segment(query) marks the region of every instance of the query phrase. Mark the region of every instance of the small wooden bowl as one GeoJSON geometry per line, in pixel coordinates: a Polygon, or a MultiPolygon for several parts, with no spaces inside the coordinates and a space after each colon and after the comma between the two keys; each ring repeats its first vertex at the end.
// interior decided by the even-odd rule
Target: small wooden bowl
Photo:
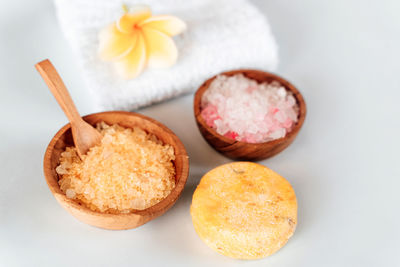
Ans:
{"type": "Polygon", "coordinates": [[[203,83],[196,92],[194,98],[194,113],[199,130],[206,141],[216,150],[229,158],[241,160],[262,160],[274,156],[283,150],[293,142],[303,124],[306,113],[306,104],[300,92],[290,83],[286,80],[274,74],[258,70],[245,69],[223,72],[220,75],[232,76],[238,74],[242,74],[246,77],[258,81],[259,83],[277,81],[287,89],[292,92],[299,106],[299,115],[298,120],[292,131],[288,133],[282,138],[267,142],[254,144],[234,140],[218,134],[215,130],[208,126],[201,115],[201,100],[204,93],[208,88],[210,84],[218,75],[214,76],[203,83]]]}
{"type": "Polygon", "coordinates": [[[66,146],[74,146],[70,125],[66,125],[59,130],[48,145],[44,158],[44,172],[47,183],[51,191],[59,203],[69,212],[79,220],[90,225],[106,229],[115,230],[129,229],[137,227],[159,216],[172,207],[180,195],[187,181],[189,166],[188,156],[183,145],[176,135],[164,125],[152,119],[142,115],[134,113],[121,111],[105,112],[92,114],[82,117],[85,121],[92,125],[102,121],[108,124],[118,124],[126,128],[139,127],[149,133],[151,133],[158,137],[163,143],[173,145],[176,157],[174,164],[176,171],[175,181],[176,185],[170,194],[160,202],[153,206],[143,210],[139,210],[126,214],[110,214],[93,211],[81,204],[68,198],[61,190],[58,183],[59,177],[55,170],[59,163],[60,154],[64,151],[66,146]]]}

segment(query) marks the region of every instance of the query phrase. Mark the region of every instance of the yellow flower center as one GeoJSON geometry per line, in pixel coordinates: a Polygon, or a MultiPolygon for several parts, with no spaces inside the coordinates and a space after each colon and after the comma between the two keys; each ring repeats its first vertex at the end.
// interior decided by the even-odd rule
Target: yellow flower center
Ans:
{"type": "Polygon", "coordinates": [[[127,12],[118,19],[118,20],[101,31],[99,37],[99,53],[101,58],[106,61],[114,61],[117,70],[124,78],[129,79],[133,78],[139,75],[146,66],[151,67],[168,67],[173,65],[177,59],[178,52],[174,42],[171,37],[180,33],[186,29],[186,24],[181,20],[174,16],[164,15],[152,16],[149,6],[139,5],[128,10],[126,6],[122,8],[127,12]]]}

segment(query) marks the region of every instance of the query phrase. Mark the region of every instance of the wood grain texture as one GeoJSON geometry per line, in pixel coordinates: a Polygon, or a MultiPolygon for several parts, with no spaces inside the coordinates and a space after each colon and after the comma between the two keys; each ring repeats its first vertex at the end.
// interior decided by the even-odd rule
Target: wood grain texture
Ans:
{"type": "Polygon", "coordinates": [[[149,133],[152,133],[164,143],[173,146],[176,158],[173,162],[176,170],[175,180],[176,186],[168,196],[163,200],[155,205],[144,210],[138,210],[128,214],[108,214],[93,211],[75,201],[68,198],[61,190],[58,183],[59,177],[55,170],[59,163],[60,154],[64,151],[66,146],[74,146],[70,124],[66,125],[59,130],[48,145],[44,158],[44,172],[45,178],[50,189],[57,200],[65,209],[82,222],[101,228],[113,230],[131,229],[139,226],[161,215],[173,206],[183,190],[187,180],[189,168],[189,160],[185,148],[177,136],[164,125],[150,118],[140,114],[121,111],[111,111],[88,115],[82,118],[87,122],[93,126],[102,121],[108,124],[118,124],[126,128],[139,127],[149,133]]]}
{"type": "Polygon", "coordinates": [[[282,151],[292,143],[300,130],[304,122],[306,114],[306,104],[300,92],[290,83],[281,77],[274,74],[258,70],[246,69],[241,69],[222,73],[218,75],[232,76],[238,74],[242,74],[246,77],[258,81],[259,83],[277,81],[287,89],[293,93],[299,107],[299,115],[298,120],[291,132],[287,133],[285,137],[268,142],[255,144],[247,143],[234,140],[223,136],[219,134],[205,123],[205,121],[201,115],[201,100],[204,93],[208,88],[210,84],[216,77],[216,75],[203,83],[196,92],[194,98],[194,113],[197,125],[204,139],[216,150],[222,154],[230,158],[240,160],[250,160],[257,161],[271,157],[282,151]]]}
{"type": "Polygon", "coordinates": [[[74,103],[71,98],[69,93],[60,76],[51,62],[47,59],[36,64],[35,66],[47,85],[62,109],[69,120],[72,128],[72,132],[75,145],[80,158],[87,153],[88,150],[100,142],[102,137],[100,133],[82,119],[77,110],[74,103]]]}

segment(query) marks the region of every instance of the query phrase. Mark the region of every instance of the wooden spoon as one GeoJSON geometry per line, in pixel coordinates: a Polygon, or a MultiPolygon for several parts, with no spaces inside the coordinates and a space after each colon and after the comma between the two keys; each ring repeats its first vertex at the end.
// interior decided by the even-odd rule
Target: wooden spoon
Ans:
{"type": "Polygon", "coordinates": [[[71,126],[74,143],[80,158],[87,153],[89,149],[99,143],[100,143],[102,136],[99,132],[81,118],[61,78],[55,68],[50,61],[47,59],[36,64],[35,66],[59,104],[70,122],[71,126]]]}

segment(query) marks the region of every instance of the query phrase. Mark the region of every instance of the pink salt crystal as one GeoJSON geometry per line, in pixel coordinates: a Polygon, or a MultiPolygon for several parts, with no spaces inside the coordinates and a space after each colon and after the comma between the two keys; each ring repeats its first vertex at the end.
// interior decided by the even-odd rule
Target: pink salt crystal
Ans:
{"type": "Polygon", "coordinates": [[[205,119],[207,125],[211,127],[214,125],[214,121],[219,118],[218,112],[216,106],[212,105],[209,105],[205,107],[201,112],[202,117],[205,119]]]}
{"type": "Polygon", "coordinates": [[[247,93],[251,93],[256,90],[257,90],[257,86],[249,86],[246,90],[247,93]]]}
{"type": "Polygon", "coordinates": [[[278,112],[279,110],[279,108],[272,106],[270,107],[268,112],[272,114],[274,114],[278,112]]]}
{"type": "Polygon", "coordinates": [[[247,133],[246,135],[245,133],[244,139],[242,141],[249,143],[257,143],[257,135],[249,133],[247,133]]]}
{"type": "Polygon", "coordinates": [[[224,136],[232,139],[236,139],[236,138],[238,135],[238,133],[234,132],[227,132],[224,136]]]}
{"type": "Polygon", "coordinates": [[[286,119],[286,117],[285,113],[281,110],[277,112],[274,115],[275,118],[278,122],[283,123],[286,119]]]}
{"type": "Polygon", "coordinates": [[[287,129],[291,128],[291,127],[293,123],[293,122],[288,116],[282,126],[286,128],[287,129]]]}
{"type": "Polygon", "coordinates": [[[271,132],[275,131],[280,128],[279,125],[275,119],[269,129],[269,132],[271,132]]]}
{"type": "Polygon", "coordinates": [[[270,117],[267,113],[264,117],[264,123],[266,128],[269,129],[271,128],[273,124],[273,119],[272,121],[271,115],[270,117]]]}
{"type": "Polygon", "coordinates": [[[277,82],[265,83],[260,84],[239,74],[232,76],[217,76],[203,95],[201,104],[202,108],[201,115],[209,126],[215,129],[220,134],[232,139],[250,143],[257,143],[270,141],[285,136],[286,133],[290,131],[297,120],[298,114],[298,108],[293,94],[277,82]]]}
{"type": "Polygon", "coordinates": [[[287,109],[287,111],[286,111],[288,116],[292,121],[293,122],[297,121],[298,114],[297,114],[298,112],[296,110],[292,109],[287,109]]]}

